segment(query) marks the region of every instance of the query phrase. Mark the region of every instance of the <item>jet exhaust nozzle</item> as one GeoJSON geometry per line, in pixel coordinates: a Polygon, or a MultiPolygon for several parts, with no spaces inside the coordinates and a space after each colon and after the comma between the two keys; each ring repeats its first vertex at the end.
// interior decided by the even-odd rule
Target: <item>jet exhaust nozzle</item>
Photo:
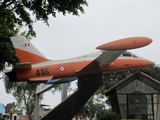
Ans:
{"type": "Polygon", "coordinates": [[[13,71],[13,70],[4,74],[7,76],[8,76],[9,80],[12,82],[17,82],[16,71],[13,71]]]}

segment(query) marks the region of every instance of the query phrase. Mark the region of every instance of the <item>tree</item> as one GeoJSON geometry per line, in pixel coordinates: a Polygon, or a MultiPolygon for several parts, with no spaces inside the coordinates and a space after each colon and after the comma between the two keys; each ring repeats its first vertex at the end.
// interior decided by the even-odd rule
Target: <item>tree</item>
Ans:
{"type": "Polygon", "coordinates": [[[13,20],[9,17],[10,15],[7,16],[6,14],[6,17],[0,17],[0,56],[1,54],[0,63],[0,71],[4,69],[6,65],[6,63],[9,65],[15,65],[15,64],[18,60],[16,56],[15,57],[15,53],[11,42],[9,38],[11,36],[13,36],[17,34],[18,32],[18,26],[16,29],[16,25],[15,25],[13,20]],[[9,18],[6,18],[7,17],[9,18]]]}
{"type": "Polygon", "coordinates": [[[107,107],[104,99],[105,97],[102,93],[104,90],[104,86],[103,86],[99,88],[96,92],[88,101],[83,108],[79,111],[77,115],[75,116],[76,120],[94,120],[92,119],[97,120],[119,120],[119,116],[120,117],[117,113],[112,110],[112,108],[108,108],[108,104],[107,107]]]}
{"type": "Polygon", "coordinates": [[[133,70],[129,70],[125,71],[120,71],[116,72],[106,73],[103,77],[103,83],[105,87],[105,89],[107,89],[111,87],[117,83],[121,80],[128,76],[129,74],[133,73],[133,70]]]}
{"type": "Polygon", "coordinates": [[[23,27],[24,26],[28,27],[28,31],[25,35],[30,38],[36,36],[36,34],[33,28],[33,25],[34,21],[42,21],[48,25],[48,16],[51,15],[56,18],[56,13],[61,13],[64,15],[68,14],[79,15],[79,12],[84,13],[83,5],[87,5],[87,4],[86,0],[1,0],[0,3],[0,56],[1,54],[0,63],[0,71],[1,71],[5,68],[6,64],[6,63],[10,65],[15,65],[18,61],[14,51],[11,43],[10,42],[10,38],[11,36],[15,36],[17,33],[17,26],[19,29],[19,26],[23,27]],[[30,15],[31,14],[33,14],[35,18],[33,21],[30,15]]]}
{"type": "Polygon", "coordinates": [[[87,119],[91,120],[95,118],[97,114],[102,115],[105,113],[103,112],[107,110],[106,109],[105,103],[103,99],[104,99],[104,95],[102,93],[103,89],[104,91],[103,87],[100,87],[95,93],[88,101],[85,105],[78,113],[75,117],[76,119],[85,120],[89,120],[87,119]]]}
{"type": "Polygon", "coordinates": [[[15,106],[15,102],[11,103],[8,103],[5,107],[5,113],[9,113],[13,107],[14,109],[16,105],[15,106]]]}
{"type": "Polygon", "coordinates": [[[13,20],[15,24],[22,26],[22,25],[26,25],[28,28],[29,29],[28,34],[35,36],[35,33],[33,29],[33,21],[31,18],[29,11],[33,13],[34,14],[36,18],[35,21],[41,20],[47,24],[48,24],[48,16],[51,15],[54,17],[56,17],[56,13],[58,12],[63,14],[64,16],[67,13],[75,15],[79,15],[79,11],[82,13],[84,13],[83,5],[88,5],[86,1],[86,0],[47,0],[2,0],[0,4],[0,16],[4,18],[6,17],[8,19],[9,15],[11,20],[13,20]]]}
{"type": "Polygon", "coordinates": [[[120,120],[119,115],[112,110],[113,109],[109,109],[105,111],[103,111],[103,115],[98,113],[96,117],[96,120],[120,120]]]}
{"type": "Polygon", "coordinates": [[[160,69],[159,65],[154,64],[154,65],[147,67],[141,69],[141,71],[142,71],[152,77],[160,81],[160,69]]]}
{"type": "Polygon", "coordinates": [[[15,102],[11,103],[8,103],[5,107],[5,113],[10,113],[13,108],[15,112],[15,113],[19,115],[22,115],[22,111],[17,109],[16,107],[17,105],[16,106],[15,102]]]}
{"type": "Polygon", "coordinates": [[[32,118],[32,114],[35,108],[35,93],[37,84],[29,84],[24,82],[22,83],[17,84],[15,88],[13,89],[15,89],[13,93],[14,98],[17,100],[17,104],[20,109],[24,111],[25,109],[26,115],[27,115],[29,120],[33,119],[32,118]]]}
{"type": "MultiPolygon", "coordinates": [[[[34,110],[35,106],[35,96],[36,88],[38,84],[34,83],[36,84],[29,84],[25,82],[13,83],[10,82],[7,78],[6,76],[5,78],[3,78],[4,80],[6,92],[7,93],[13,94],[13,95],[17,102],[15,103],[20,110],[21,111],[25,111],[26,115],[27,115],[29,120],[33,119],[32,118],[32,114],[34,110]]],[[[44,98],[42,97],[42,95],[40,99],[44,98]]]]}

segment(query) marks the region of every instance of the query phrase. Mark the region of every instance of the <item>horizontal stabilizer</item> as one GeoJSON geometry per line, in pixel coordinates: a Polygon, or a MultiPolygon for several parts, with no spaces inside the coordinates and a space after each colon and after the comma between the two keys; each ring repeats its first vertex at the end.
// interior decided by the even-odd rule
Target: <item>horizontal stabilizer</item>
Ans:
{"type": "Polygon", "coordinates": [[[14,69],[31,69],[32,68],[31,63],[32,62],[22,62],[24,63],[19,63],[14,66],[14,69]]]}
{"type": "Polygon", "coordinates": [[[34,81],[36,82],[41,81],[47,81],[53,79],[53,76],[47,76],[43,77],[39,77],[29,78],[29,81],[35,82],[34,81]]]}
{"type": "Polygon", "coordinates": [[[145,37],[129,37],[131,38],[127,38],[116,40],[105,44],[99,45],[101,46],[96,47],[96,49],[105,50],[125,50],[139,48],[147,45],[151,43],[152,41],[152,39],[145,37]]]}

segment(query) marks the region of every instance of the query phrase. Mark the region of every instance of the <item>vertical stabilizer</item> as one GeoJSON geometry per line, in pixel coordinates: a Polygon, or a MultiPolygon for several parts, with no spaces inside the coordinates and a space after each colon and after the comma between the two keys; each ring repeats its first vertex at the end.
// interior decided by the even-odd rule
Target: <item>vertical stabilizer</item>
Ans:
{"type": "Polygon", "coordinates": [[[35,64],[37,63],[49,61],[48,59],[44,57],[42,53],[37,50],[30,41],[23,36],[13,36],[15,37],[11,37],[11,40],[13,45],[16,52],[17,57],[18,57],[20,62],[32,62],[30,63],[35,64]]]}

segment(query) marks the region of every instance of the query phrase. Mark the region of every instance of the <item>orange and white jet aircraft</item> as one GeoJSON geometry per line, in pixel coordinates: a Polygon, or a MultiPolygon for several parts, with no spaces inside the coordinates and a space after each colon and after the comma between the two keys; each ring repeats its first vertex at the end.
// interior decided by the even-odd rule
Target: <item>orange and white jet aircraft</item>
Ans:
{"type": "Polygon", "coordinates": [[[149,38],[145,37],[133,37],[116,40],[115,41],[100,45],[101,46],[96,47],[99,51],[92,53],[73,58],[61,60],[51,60],[44,57],[24,36],[13,36],[15,37],[11,37],[11,40],[15,50],[18,58],[19,58],[19,63],[16,64],[12,70],[6,73],[5,74],[9,77],[10,81],[17,82],[23,82],[33,83],[37,82],[42,83],[59,83],[68,82],[72,80],[77,77],[85,75],[90,75],[98,73],[104,73],[108,72],[125,70],[144,67],[147,66],[153,65],[153,62],[139,57],[125,50],[132,49],[142,47],[147,45],[151,43],[153,41],[149,38]]]}

